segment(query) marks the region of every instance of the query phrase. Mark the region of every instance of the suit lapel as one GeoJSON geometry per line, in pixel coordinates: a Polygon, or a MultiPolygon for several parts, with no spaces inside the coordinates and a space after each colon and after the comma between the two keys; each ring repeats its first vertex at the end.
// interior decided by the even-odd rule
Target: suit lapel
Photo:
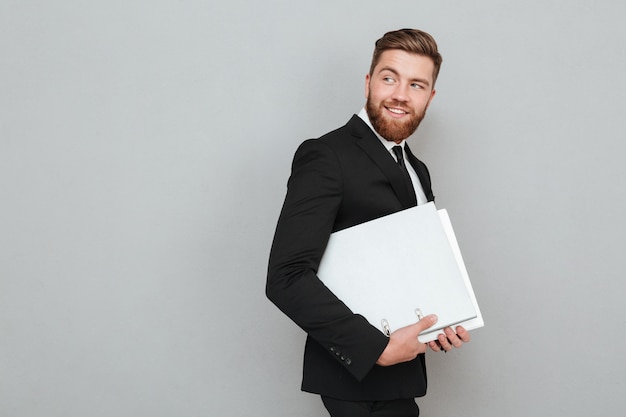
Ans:
{"type": "Polygon", "coordinates": [[[388,179],[394,191],[403,207],[408,208],[416,205],[415,195],[409,194],[405,184],[403,175],[393,158],[387,150],[363,120],[359,117],[354,115],[347,125],[351,128],[353,136],[358,137],[357,144],[370,158],[379,168],[388,179]]]}

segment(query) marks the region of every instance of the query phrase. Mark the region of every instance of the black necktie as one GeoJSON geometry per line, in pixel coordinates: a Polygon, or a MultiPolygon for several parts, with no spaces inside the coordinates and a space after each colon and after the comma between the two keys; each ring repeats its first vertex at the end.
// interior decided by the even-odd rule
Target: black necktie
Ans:
{"type": "Polygon", "coordinates": [[[396,155],[397,163],[402,172],[405,179],[407,190],[410,196],[415,197],[415,191],[408,171],[406,167],[405,161],[403,155],[403,147],[398,145],[393,147],[392,149],[395,155],[396,155]]]}

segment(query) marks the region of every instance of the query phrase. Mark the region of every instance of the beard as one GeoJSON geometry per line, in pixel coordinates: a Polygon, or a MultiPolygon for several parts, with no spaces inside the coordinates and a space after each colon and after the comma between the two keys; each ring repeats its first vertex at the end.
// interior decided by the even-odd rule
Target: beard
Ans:
{"type": "MultiPolygon", "coordinates": [[[[366,104],[366,111],[372,125],[378,134],[387,140],[398,143],[412,135],[416,130],[423,119],[425,115],[425,109],[420,113],[413,114],[409,113],[410,116],[408,120],[402,121],[385,118],[383,114],[385,110],[385,103],[381,102],[377,107],[368,96],[366,104]]],[[[388,103],[386,107],[395,107],[405,109],[401,102],[393,101],[388,103]]]]}

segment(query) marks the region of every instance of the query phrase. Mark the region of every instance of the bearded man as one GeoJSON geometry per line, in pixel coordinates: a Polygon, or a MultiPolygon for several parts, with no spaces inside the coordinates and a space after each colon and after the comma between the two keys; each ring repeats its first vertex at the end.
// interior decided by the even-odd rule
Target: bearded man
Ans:
{"type": "Polygon", "coordinates": [[[321,137],[303,142],[295,153],[284,204],[278,221],[269,261],[266,292],[269,299],[308,334],[305,348],[302,390],[320,395],[331,416],[419,416],[419,409],[414,399],[426,394],[425,352],[429,346],[434,351],[448,351],[470,341],[469,333],[460,326],[455,329],[447,328],[437,341],[421,344],[417,338],[419,333],[437,322],[436,315],[427,316],[415,324],[397,330],[388,337],[367,322],[366,318],[354,313],[323,284],[316,275],[319,264],[331,233],[349,227],[434,200],[430,178],[426,165],[416,158],[405,141],[418,127],[435,95],[435,84],[442,60],[435,41],[428,33],[414,29],[403,29],[386,33],[376,44],[369,72],[365,78],[366,106],[344,126],[321,137]]]}

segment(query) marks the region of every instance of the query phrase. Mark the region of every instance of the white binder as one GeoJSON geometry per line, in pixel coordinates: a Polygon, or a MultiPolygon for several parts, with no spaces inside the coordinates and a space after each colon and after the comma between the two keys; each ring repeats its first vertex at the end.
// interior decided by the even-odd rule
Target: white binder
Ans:
{"type": "Polygon", "coordinates": [[[420,334],[419,339],[423,343],[436,339],[444,327],[461,325],[470,330],[485,326],[447,213],[436,209],[434,203],[427,203],[333,233],[330,238],[318,270],[318,275],[325,285],[355,313],[363,315],[369,322],[387,335],[397,329],[418,321],[418,315],[438,314],[438,323],[420,334]]]}

